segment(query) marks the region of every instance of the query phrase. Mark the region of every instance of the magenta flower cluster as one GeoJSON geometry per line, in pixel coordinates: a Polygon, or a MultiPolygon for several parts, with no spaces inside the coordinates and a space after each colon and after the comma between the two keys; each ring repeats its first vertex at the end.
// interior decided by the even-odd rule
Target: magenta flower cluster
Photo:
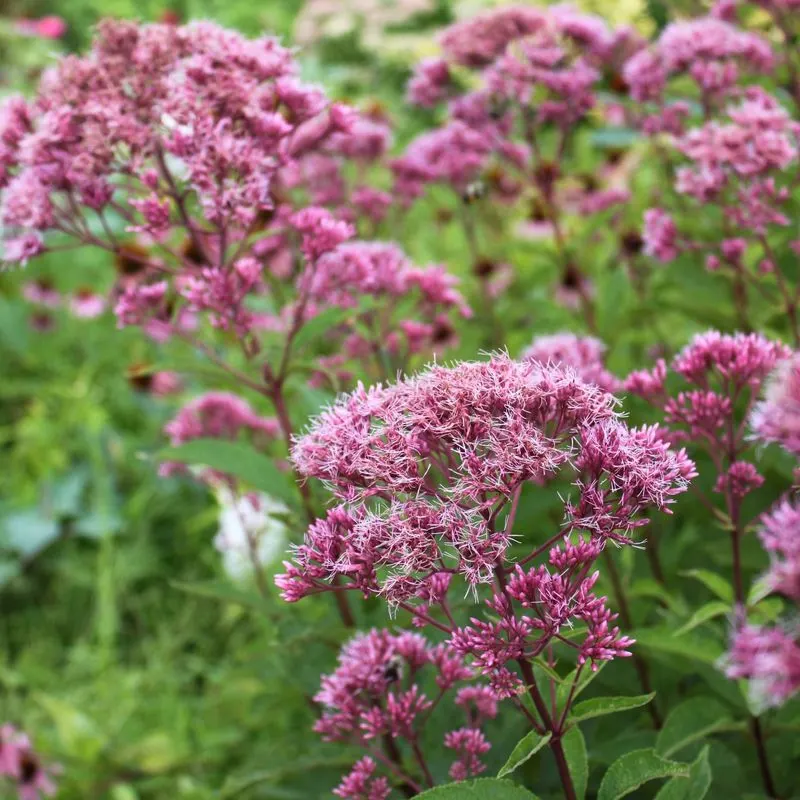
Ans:
{"type": "Polygon", "coordinates": [[[385,388],[359,389],[322,414],[295,446],[292,456],[301,474],[326,481],[341,504],[313,525],[277,582],[289,602],[318,592],[352,590],[381,596],[392,606],[410,609],[418,625],[432,625],[449,633],[453,649],[472,658],[499,694],[513,694],[519,687],[506,665],[534,657],[568,625],[585,624],[585,638],[575,646],[579,663],[604,661],[627,653],[631,640],[621,635],[605,602],[591,591],[597,577],[591,566],[608,542],[630,545],[648,507],[665,511],[694,475],[693,463],[683,454],[671,451],[657,428],[630,429],[615,416],[613,396],[580,380],[571,369],[534,361],[516,362],[499,354],[486,363],[464,363],[452,368],[437,367],[385,388]],[[524,486],[544,486],[561,475],[570,475],[577,495],[563,501],[564,524],[518,562],[511,557],[515,509],[524,486]],[[458,582],[476,594],[482,584],[497,583],[488,602],[492,621],[477,619],[457,630],[447,596],[458,582]],[[522,569],[536,556],[548,554],[549,564],[522,569]]]}
{"type": "Polygon", "coordinates": [[[491,748],[481,729],[483,723],[497,715],[498,699],[488,686],[472,683],[456,689],[457,685],[474,680],[474,672],[446,645],[432,645],[420,634],[407,632],[396,634],[383,630],[358,635],[341,650],[336,672],[323,677],[320,690],[314,698],[324,708],[315,728],[325,740],[357,744],[369,754],[357,762],[334,792],[338,797],[359,800],[364,797],[386,798],[390,791],[389,779],[376,774],[379,765],[392,779],[419,791],[421,785],[430,785],[433,780],[420,742],[430,715],[445,702],[452,704],[450,712],[464,713],[464,725],[446,733],[443,742],[445,748],[454,751],[450,774],[456,781],[479,774],[486,769],[480,758],[491,748]],[[415,773],[410,775],[401,757],[400,746],[407,747],[415,763],[415,773]],[[436,691],[434,700],[427,696],[422,683],[427,678],[436,691]]]}
{"type": "MultiPolygon", "coordinates": [[[[797,624],[796,612],[800,602],[800,505],[795,491],[783,498],[761,517],[758,533],[762,544],[770,557],[771,565],[761,581],[767,592],[779,594],[796,607],[779,625],[761,626],[741,620],[734,633],[730,651],[727,658],[726,670],[729,677],[749,679],[754,700],[762,706],[780,706],[800,690],[800,629],[797,624]]],[[[798,456],[798,443],[795,422],[800,404],[797,377],[797,354],[782,361],[768,381],[764,399],[758,403],[751,417],[754,436],[758,441],[778,443],[794,457],[798,456]]]]}

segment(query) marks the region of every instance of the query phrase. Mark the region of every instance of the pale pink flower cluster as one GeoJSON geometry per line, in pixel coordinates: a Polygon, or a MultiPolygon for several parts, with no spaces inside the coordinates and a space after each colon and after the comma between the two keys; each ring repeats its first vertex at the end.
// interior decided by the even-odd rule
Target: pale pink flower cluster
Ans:
{"type": "Polygon", "coordinates": [[[642,235],[644,242],[644,250],[646,254],[653,257],[662,262],[667,263],[672,261],[677,257],[679,250],[677,228],[673,218],[661,209],[653,208],[647,210],[644,215],[644,224],[642,235]]]}
{"type": "Polygon", "coordinates": [[[598,339],[588,336],[580,336],[567,332],[536,337],[530,346],[523,351],[520,359],[536,361],[542,364],[559,364],[572,368],[583,381],[596,385],[609,392],[614,392],[621,388],[621,381],[606,369],[604,362],[605,345],[598,339]]]}
{"type": "MultiPolygon", "coordinates": [[[[392,634],[385,630],[373,630],[356,636],[342,648],[335,672],[322,678],[321,687],[314,699],[324,709],[314,728],[324,739],[360,745],[371,755],[359,760],[334,792],[338,797],[356,800],[388,797],[389,785],[386,777],[377,775],[376,759],[386,760],[379,743],[388,740],[399,757],[391,767],[394,773],[403,769],[399,747],[405,745],[418,760],[417,769],[428,770],[419,743],[434,707],[441,705],[441,698],[451,696],[456,685],[474,678],[473,672],[453,650],[444,644],[432,645],[420,634],[407,632],[392,634]],[[435,704],[425,692],[425,682],[432,684],[439,699],[435,704]]],[[[481,724],[497,715],[498,699],[487,686],[469,685],[459,689],[450,701],[465,712],[465,725],[445,734],[444,746],[457,752],[450,773],[458,781],[483,772],[486,768],[479,758],[491,748],[481,730],[481,724]]],[[[425,783],[426,775],[404,775],[399,776],[413,785],[425,783]]]]}
{"type": "Polygon", "coordinates": [[[766,382],[763,399],[755,406],[751,419],[751,424],[755,438],[765,442],[777,443],[793,455],[800,456],[800,356],[793,354],[791,358],[782,361],[766,382]]]}
{"type": "Polygon", "coordinates": [[[102,315],[106,308],[106,299],[87,287],[81,287],[71,295],[62,295],[46,277],[24,283],[22,290],[22,295],[30,304],[50,309],[56,309],[64,304],[75,318],[92,319],[102,315]]]}
{"type": "Polygon", "coordinates": [[[749,679],[753,699],[762,706],[779,706],[795,695],[800,687],[800,634],[795,623],[790,622],[784,627],[764,627],[747,624],[740,627],[735,631],[730,650],[726,657],[726,673],[731,679],[749,679]]]}
{"type": "Polygon", "coordinates": [[[739,227],[763,234],[769,225],[788,225],[789,219],[780,206],[788,200],[789,192],[775,182],[798,157],[798,125],[774,97],[759,89],[750,89],[742,103],[727,108],[728,124],[712,121],[684,135],[677,147],[692,161],[691,165],[682,167],[677,171],[676,190],[703,203],[720,203],[728,217],[739,227]]]}
{"type": "Polygon", "coordinates": [[[56,792],[56,787],[52,776],[55,769],[45,767],[34,750],[28,736],[9,724],[5,724],[0,729],[0,786],[5,781],[9,782],[19,800],[40,800],[40,798],[53,796],[56,792]]]}
{"type": "MultiPolygon", "coordinates": [[[[780,706],[800,690],[800,630],[797,625],[797,610],[800,605],[800,504],[793,494],[782,499],[761,517],[758,534],[764,548],[770,556],[771,564],[762,580],[769,592],[778,593],[795,606],[794,611],[776,626],[759,626],[740,620],[735,629],[730,650],[726,657],[726,671],[729,677],[749,679],[754,700],[764,706],[780,706]]],[[[797,414],[797,355],[781,363],[769,381],[765,399],[757,406],[752,418],[754,436],[762,441],[779,443],[795,456],[799,454],[797,433],[791,419],[797,414]]]]}
{"type": "Polygon", "coordinates": [[[195,398],[187,403],[173,419],[165,427],[165,432],[168,436],[172,445],[176,446],[198,438],[219,438],[233,440],[244,430],[252,434],[260,434],[270,438],[276,437],[280,431],[274,418],[259,416],[246,401],[236,395],[226,392],[212,391],[195,398]]]}
{"type": "Polygon", "coordinates": [[[269,38],[251,41],[211,23],[197,22],[183,27],[110,21],[101,23],[92,51],[86,58],[67,57],[45,75],[31,104],[14,98],[3,108],[0,127],[4,188],[0,216],[7,227],[78,234],[74,211],[82,207],[88,214],[102,215],[113,202],[128,201],[132,223],[159,238],[182,220],[184,196],[178,187],[180,172],[213,230],[251,226],[260,211],[272,207],[271,183],[283,165],[336,132],[348,131],[353,117],[340,106],[329,104],[320,89],[300,83],[290,51],[269,38]],[[134,181],[123,197],[116,179],[123,174],[134,181]]]}

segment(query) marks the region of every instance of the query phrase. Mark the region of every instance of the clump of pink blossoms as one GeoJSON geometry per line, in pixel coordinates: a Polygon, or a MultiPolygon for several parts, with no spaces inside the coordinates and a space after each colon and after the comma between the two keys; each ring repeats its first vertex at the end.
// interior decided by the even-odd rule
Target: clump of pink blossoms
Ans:
{"type": "MultiPolygon", "coordinates": [[[[604,599],[592,592],[599,575],[592,565],[608,543],[631,544],[648,508],[666,511],[694,474],[693,464],[684,454],[671,451],[657,428],[631,429],[617,418],[612,395],[581,380],[571,368],[495,355],[486,363],[462,363],[450,368],[436,367],[387,387],[358,388],[321,415],[295,444],[292,455],[300,474],[325,481],[340,504],[313,524],[276,582],[290,603],[313,593],[354,591],[383,597],[391,607],[409,610],[416,625],[429,625],[447,634],[452,651],[470,659],[500,697],[514,697],[523,687],[514,668],[518,665],[529,691],[539,692],[530,673],[532,661],[553,641],[573,650],[579,667],[628,655],[632,640],[620,632],[604,599]],[[564,522],[559,530],[547,533],[514,531],[514,518],[523,490],[558,492],[543,486],[561,477],[572,481],[572,495],[563,500],[564,522]],[[459,625],[452,614],[449,592],[478,594],[487,587],[489,614],[459,625]],[[530,546],[527,555],[512,559],[510,547],[519,538],[530,546]],[[585,630],[583,639],[563,638],[561,631],[578,624],[585,630]],[[547,563],[531,565],[540,556],[547,563]]],[[[554,753],[559,760],[561,726],[544,707],[534,725],[554,732],[554,753]]]]}
{"type": "MultiPolygon", "coordinates": [[[[447,116],[439,128],[422,133],[408,145],[403,155],[391,162],[397,194],[409,202],[422,195],[428,185],[436,183],[451,187],[468,205],[487,195],[495,205],[508,205],[523,197],[532,204],[530,222],[522,225],[520,230],[542,232],[551,237],[558,251],[561,287],[554,287],[557,302],[582,308],[588,321],[592,315],[591,283],[568,248],[570,217],[585,218],[625,207],[631,196],[625,184],[602,171],[588,175],[570,174],[570,154],[575,131],[598,103],[598,89],[623,56],[640,45],[629,29],[612,31],[603,20],[562,5],[545,8],[510,6],[489,10],[446,29],[441,37],[442,57],[421,61],[407,88],[410,101],[424,107],[446,104],[447,116]],[[466,69],[471,72],[468,83],[459,79],[466,69]]],[[[478,215],[470,208],[459,215],[476,273],[489,259],[481,252],[478,215]]]]}
{"type": "Polygon", "coordinates": [[[574,369],[580,378],[588,383],[594,384],[608,392],[614,392],[621,388],[621,381],[606,369],[604,361],[605,345],[598,339],[588,336],[580,336],[567,332],[536,337],[531,344],[521,355],[521,360],[532,360],[544,364],[560,364],[574,369]]]}
{"type": "Polygon", "coordinates": [[[322,677],[321,688],[314,698],[324,709],[314,728],[325,740],[356,744],[369,754],[359,760],[334,792],[339,798],[388,798],[392,782],[417,792],[434,782],[420,741],[435,705],[441,707],[443,697],[452,703],[451,712],[464,713],[464,725],[445,734],[443,744],[456,753],[449,774],[458,781],[479,774],[486,768],[479,758],[491,748],[481,729],[483,722],[497,715],[498,699],[488,686],[472,684],[456,690],[456,685],[474,679],[474,671],[466,666],[461,658],[445,645],[433,645],[420,634],[405,632],[394,635],[385,630],[356,635],[341,651],[336,672],[322,677]],[[436,690],[437,703],[424,692],[426,679],[436,690]],[[404,756],[411,757],[413,768],[406,767],[404,756]],[[378,767],[386,776],[376,775],[378,767]]]}
{"type": "Polygon", "coordinates": [[[756,404],[751,417],[751,424],[754,435],[760,441],[778,444],[795,456],[800,456],[800,356],[795,353],[792,357],[781,362],[766,382],[763,398],[756,404]]]}
{"type": "Polygon", "coordinates": [[[681,75],[688,75],[697,86],[703,106],[709,109],[730,94],[739,81],[742,72],[753,74],[770,72],[774,68],[775,59],[769,42],[760,36],[741,29],[714,16],[672,23],[666,27],[655,44],[634,54],[625,65],[623,74],[632,98],[640,103],[649,102],[662,103],[669,80],[681,75]]]}
{"type": "MultiPolygon", "coordinates": [[[[741,539],[747,526],[742,517],[742,502],[744,497],[762,485],[764,481],[753,462],[747,428],[748,416],[764,382],[773,370],[792,353],[783,343],[771,341],[759,334],[727,334],[711,331],[697,336],[672,360],[671,371],[684,382],[685,388],[679,390],[667,385],[670,372],[664,360],[659,360],[653,369],[633,372],[624,382],[624,389],[645,399],[663,413],[667,428],[665,433],[671,441],[688,443],[706,453],[712,461],[716,475],[714,492],[722,496],[725,508],[720,513],[730,531],[733,555],[733,581],[737,603],[744,600],[740,553],[741,539]]],[[[704,498],[706,507],[714,508],[713,498],[704,498]]]]}
{"type": "MultiPolygon", "coordinates": [[[[411,265],[395,246],[355,241],[359,209],[373,226],[388,207],[388,197],[361,182],[349,186],[345,173],[359,173],[383,157],[392,140],[388,123],[327,99],[321,88],[300,81],[292,52],[267,36],[253,41],[208,22],[180,26],[103,21],[88,56],[66,58],[46,74],[33,101],[10,97],[0,110],[0,213],[5,233],[5,260],[24,262],[67,237],[114,254],[122,273],[115,290],[114,307],[121,326],[140,325],[158,343],[175,336],[193,343],[209,335],[205,323],[222,336],[235,337],[248,361],[261,354],[265,336],[295,337],[304,324],[349,293],[353,298],[389,293],[396,301],[419,292],[419,330],[381,316],[382,328],[374,334],[399,352],[398,361],[421,350],[435,350],[451,340],[450,308],[468,311],[451,278],[439,268],[424,270],[411,265]],[[110,215],[121,215],[135,239],[120,233],[110,221],[110,215]],[[270,296],[269,312],[252,309],[254,295],[270,296]],[[333,284],[324,275],[341,266],[348,268],[333,284]],[[380,271],[382,286],[369,282],[380,271]]],[[[355,328],[350,319],[336,329],[342,342],[355,328]]],[[[364,343],[350,341],[345,349],[363,358],[364,343]]]]}
{"type": "MultiPolygon", "coordinates": [[[[647,253],[664,262],[672,261],[680,252],[704,256],[707,270],[725,274],[731,279],[734,303],[741,327],[748,326],[749,289],[757,288],[783,305],[796,341],[800,335],[797,302],[791,287],[792,277],[783,265],[775,239],[790,225],[793,214],[791,192],[794,168],[797,162],[799,125],[779,100],[759,87],[750,87],[741,91],[701,126],[684,132],[675,142],[676,149],[686,160],[675,171],[675,192],[703,208],[703,213],[724,233],[710,240],[706,234],[699,234],[686,215],[679,216],[662,207],[646,211],[644,230],[647,253]]],[[[675,204],[685,206],[685,201],[676,200],[675,204]]]]}
{"type": "MultiPolygon", "coordinates": [[[[780,706],[800,690],[800,630],[797,623],[797,612],[800,605],[800,505],[795,489],[761,517],[759,532],[761,543],[770,556],[771,565],[761,580],[767,592],[780,594],[796,608],[776,626],[758,626],[741,619],[735,630],[726,662],[726,670],[729,677],[749,679],[754,700],[764,706],[780,706]]],[[[751,418],[754,438],[763,443],[777,443],[795,457],[799,455],[797,422],[800,399],[797,378],[797,353],[780,364],[768,381],[764,398],[756,407],[751,418]]]]}
{"type": "MultiPolygon", "coordinates": [[[[735,630],[726,665],[726,673],[733,678],[747,678],[750,682],[754,700],[765,706],[780,706],[800,690],[800,630],[797,624],[796,613],[776,626],[766,627],[743,623],[735,630]]],[[[772,561],[771,567],[763,579],[768,590],[782,595],[796,606],[800,606],[800,509],[796,498],[781,501],[762,517],[759,536],[772,561]]]]}
{"type": "MultiPolygon", "coordinates": [[[[274,418],[261,416],[243,399],[229,392],[210,391],[189,401],[163,429],[174,447],[197,439],[208,438],[222,439],[236,441],[244,434],[256,441],[261,440],[271,441],[280,435],[280,425],[274,418]]],[[[183,471],[182,465],[172,462],[163,462],[160,468],[160,474],[167,475],[183,471]]]]}
{"type": "Polygon", "coordinates": [[[16,792],[17,800],[38,800],[42,797],[49,797],[55,795],[56,787],[52,777],[54,770],[43,765],[39,757],[35,752],[28,737],[9,724],[5,724],[0,729],[0,785],[7,781],[16,792]]]}

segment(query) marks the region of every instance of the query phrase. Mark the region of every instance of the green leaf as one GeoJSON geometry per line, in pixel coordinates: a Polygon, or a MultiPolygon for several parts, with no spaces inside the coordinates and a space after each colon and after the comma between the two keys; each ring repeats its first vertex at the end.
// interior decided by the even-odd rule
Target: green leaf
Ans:
{"type": "Polygon", "coordinates": [[[675,632],[674,636],[681,636],[706,622],[719,616],[728,614],[731,610],[730,604],[722,601],[713,601],[704,605],[697,609],[687,622],[677,630],[675,632]]]}
{"type": "Polygon", "coordinates": [[[596,147],[614,149],[628,148],[635,142],[641,139],[641,134],[632,129],[620,127],[609,127],[592,132],[591,137],[592,144],[596,147]]]}
{"type": "Polygon", "coordinates": [[[18,562],[5,559],[0,560],[0,588],[6,583],[20,574],[20,566],[18,562]]]}
{"type": "Polygon", "coordinates": [[[773,590],[768,580],[763,576],[754,581],[747,598],[747,606],[751,607],[756,605],[773,592],[773,590]]]}
{"type": "Polygon", "coordinates": [[[351,309],[333,307],[327,309],[304,323],[293,340],[293,349],[300,350],[307,344],[311,343],[329,333],[331,329],[336,327],[353,314],[351,309]]]}
{"type": "Polygon", "coordinates": [[[711,571],[703,569],[693,569],[679,573],[683,576],[693,578],[704,584],[708,589],[723,601],[730,605],[733,601],[734,595],[732,586],[721,576],[711,571]]]}
{"type": "Polygon", "coordinates": [[[655,580],[647,578],[635,581],[630,587],[628,591],[629,597],[650,597],[661,601],[668,607],[677,611],[678,607],[682,605],[682,601],[671,594],[655,580]]]}
{"type": "MultiPolygon", "coordinates": [[[[598,670],[583,669],[580,676],[578,683],[572,695],[573,702],[600,673],[608,662],[601,662],[598,666],[598,670]]],[[[557,687],[557,704],[562,709],[569,696],[575,676],[577,670],[573,670],[566,677],[562,679],[562,683],[557,687]]]]}
{"type": "Polygon", "coordinates": [[[149,774],[158,774],[166,772],[174,768],[186,757],[179,747],[174,736],[164,731],[155,731],[148,734],[142,739],[120,750],[116,755],[119,761],[127,765],[131,765],[149,774]]]}
{"type": "Polygon", "coordinates": [[[51,717],[55,726],[61,746],[66,754],[74,758],[86,761],[91,761],[97,758],[103,749],[105,738],[95,725],[82,711],[59,698],[40,693],[35,695],[35,699],[51,717]]]}
{"type": "Polygon", "coordinates": [[[569,769],[573,784],[578,800],[583,800],[587,789],[589,773],[588,758],[585,740],[579,727],[574,725],[562,738],[562,745],[569,769]]]}
{"type": "Polygon", "coordinates": [[[616,800],[629,794],[647,782],[663,778],[688,775],[688,766],[664,759],[652,749],[642,749],[625,754],[615,761],[606,772],[600,785],[597,800],[616,800]]]}
{"type": "Polygon", "coordinates": [[[509,781],[489,778],[475,780],[444,785],[433,788],[416,795],[417,800],[538,800],[535,794],[509,781]]]}
{"type": "Polygon", "coordinates": [[[82,536],[93,539],[101,539],[108,534],[113,534],[117,533],[122,529],[124,522],[117,512],[104,513],[93,511],[79,518],[75,523],[75,532],[82,536]]]}
{"type": "Polygon", "coordinates": [[[604,697],[590,699],[577,704],[573,708],[570,715],[570,721],[574,723],[588,719],[629,710],[646,705],[655,697],[655,691],[646,695],[636,696],[604,697]]]}
{"type": "Polygon", "coordinates": [[[160,461],[175,461],[190,465],[201,465],[226,473],[242,480],[254,488],[284,500],[295,500],[295,494],[286,475],[279,470],[274,460],[245,443],[218,439],[200,438],[172,448],[163,449],[157,454],[160,461]]]}
{"type": "Polygon", "coordinates": [[[717,731],[730,729],[733,723],[729,709],[712,697],[697,697],[685,701],[671,710],[657,738],[655,749],[661,756],[669,757],[693,742],[717,731]]]}
{"type": "Polygon", "coordinates": [[[517,743],[505,764],[498,772],[498,778],[502,778],[511,773],[530,758],[550,741],[552,734],[548,733],[543,736],[532,730],[517,743]]]}
{"type": "Polygon", "coordinates": [[[715,641],[690,635],[674,636],[674,630],[667,626],[661,626],[652,628],[636,629],[634,635],[638,645],[659,652],[680,656],[710,664],[716,664],[723,653],[723,647],[715,641]]]}
{"type": "Polygon", "coordinates": [[[36,555],[57,539],[60,532],[59,522],[52,517],[44,515],[36,508],[32,508],[8,515],[3,521],[5,535],[2,541],[5,546],[25,557],[31,557],[36,555]]]}
{"type": "Polygon", "coordinates": [[[264,598],[255,591],[248,592],[226,582],[215,581],[192,583],[177,581],[170,581],[170,586],[186,593],[226,603],[231,603],[256,610],[262,613],[274,613],[275,608],[269,606],[264,598]]]}
{"type": "Polygon", "coordinates": [[[705,746],[691,766],[687,777],[675,777],[668,781],[657,794],[655,800],[702,800],[706,795],[711,785],[712,779],[712,773],[709,761],[709,747],[705,746]]]}

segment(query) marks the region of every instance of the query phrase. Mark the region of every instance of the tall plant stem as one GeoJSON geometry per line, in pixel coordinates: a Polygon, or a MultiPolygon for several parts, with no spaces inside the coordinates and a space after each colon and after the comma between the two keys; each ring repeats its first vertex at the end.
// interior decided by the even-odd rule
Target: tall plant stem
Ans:
{"type": "Polygon", "coordinates": [[[770,768],[765,743],[765,738],[761,726],[759,718],[752,715],[750,722],[751,731],[755,742],[762,782],[766,793],[769,797],[774,798],[778,797],[775,787],[774,780],[770,768]]]}
{"type": "MultiPolygon", "coordinates": [[[[612,556],[608,551],[604,551],[603,556],[612,585],[620,617],[626,629],[633,629],[633,622],[624,587],[612,556]]],[[[638,652],[633,652],[633,663],[636,670],[643,693],[648,694],[653,692],[648,665],[638,652]]],[[[663,726],[663,721],[655,703],[651,702],[647,705],[654,727],[659,730],[663,726]]]]}
{"type": "Polygon", "coordinates": [[[543,723],[552,736],[549,742],[549,747],[554,756],[561,781],[565,800],[578,800],[574,787],[566,758],[561,741],[562,731],[551,717],[548,710],[547,705],[538,688],[530,661],[520,658],[519,663],[526,685],[529,694],[543,723]]]}
{"type": "MultiPolygon", "coordinates": [[[[743,532],[741,523],[739,502],[727,491],[726,498],[732,525],[731,535],[733,563],[733,575],[734,593],[737,604],[744,607],[746,601],[744,595],[740,544],[743,532]]],[[[755,745],[763,786],[768,796],[774,798],[778,797],[768,759],[763,731],[758,717],[750,714],[749,725],[755,745]]],[[[731,445],[730,460],[733,464],[734,453],[731,445]]]]}
{"type": "MultiPolygon", "coordinates": [[[[394,740],[389,734],[385,734],[382,740],[385,753],[390,762],[396,766],[398,775],[404,775],[401,755],[394,740]]],[[[398,788],[406,797],[411,798],[418,794],[418,788],[409,780],[406,779],[402,781],[398,788]]]]}

